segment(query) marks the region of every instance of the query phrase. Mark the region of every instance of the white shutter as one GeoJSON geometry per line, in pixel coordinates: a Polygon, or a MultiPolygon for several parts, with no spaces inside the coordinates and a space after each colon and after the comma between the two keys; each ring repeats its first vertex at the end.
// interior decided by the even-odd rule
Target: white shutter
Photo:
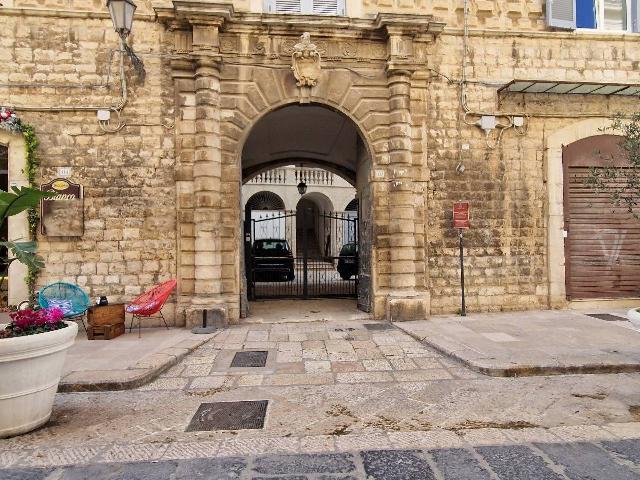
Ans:
{"type": "Polygon", "coordinates": [[[276,12],[284,14],[297,14],[301,13],[301,4],[300,0],[274,0],[276,5],[276,12]]]}
{"type": "Polygon", "coordinates": [[[338,8],[338,0],[313,0],[313,14],[320,15],[332,15],[334,16],[339,15],[338,8]]]}
{"type": "Polygon", "coordinates": [[[576,29],[576,0],[546,0],[546,17],[548,26],[553,27],[567,29],[576,29]]]}
{"type": "Polygon", "coordinates": [[[631,23],[632,31],[638,33],[640,32],[640,0],[631,0],[631,23]]]}
{"type": "Polygon", "coordinates": [[[264,13],[299,14],[341,16],[345,15],[345,0],[264,0],[264,13]]]}

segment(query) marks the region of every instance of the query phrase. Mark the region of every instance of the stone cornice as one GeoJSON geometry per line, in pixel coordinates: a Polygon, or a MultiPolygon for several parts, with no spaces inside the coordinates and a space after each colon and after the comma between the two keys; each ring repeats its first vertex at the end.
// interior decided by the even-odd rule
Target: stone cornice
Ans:
{"type": "MultiPolygon", "coordinates": [[[[15,8],[2,7],[0,10],[0,16],[12,16],[35,17],[58,18],[93,19],[106,19],[111,20],[109,13],[105,8],[104,12],[84,10],[74,10],[43,8],[33,8],[29,7],[15,8]]],[[[152,22],[156,23],[156,15],[150,14],[144,14],[136,13],[134,16],[134,24],[139,21],[152,22]]]]}
{"type": "Polygon", "coordinates": [[[202,25],[221,25],[226,21],[234,17],[235,13],[233,4],[229,3],[211,3],[207,1],[199,0],[173,0],[173,8],[169,7],[157,7],[154,9],[159,20],[164,23],[169,24],[183,23],[191,25],[197,24],[202,25]]]}
{"type": "Polygon", "coordinates": [[[261,30],[273,34],[291,34],[293,28],[300,32],[309,30],[317,34],[347,34],[347,36],[376,35],[382,40],[392,32],[416,37],[423,36],[434,36],[441,32],[446,24],[435,21],[431,15],[396,14],[379,14],[373,19],[345,17],[329,17],[314,15],[293,15],[235,12],[231,3],[210,3],[204,0],[173,0],[173,7],[155,7],[156,15],[160,21],[174,28],[187,27],[194,24],[216,21],[223,31],[237,31],[245,29],[249,31],[261,30]]]}
{"type": "Polygon", "coordinates": [[[422,34],[427,34],[437,35],[444,29],[445,23],[435,21],[432,15],[403,14],[387,13],[379,13],[373,22],[374,28],[386,31],[388,35],[394,34],[401,35],[409,35],[414,36],[422,34]]]}

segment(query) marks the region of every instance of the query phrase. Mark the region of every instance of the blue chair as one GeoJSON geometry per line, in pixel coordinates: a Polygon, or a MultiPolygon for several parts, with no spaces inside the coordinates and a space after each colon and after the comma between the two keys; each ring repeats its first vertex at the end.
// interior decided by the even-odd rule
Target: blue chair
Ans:
{"type": "Polygon", "coordinates": [[[91,305],[91,301],[85,291],[76,285],[64,282],[58,282],[46,286],[39,291],[38,298],[38,302],[41,308],[60,308],[64,313],[64,319],[72,319],[81,318],[83,326],[87,331],[84,317],[88,309],[91,305]]]}

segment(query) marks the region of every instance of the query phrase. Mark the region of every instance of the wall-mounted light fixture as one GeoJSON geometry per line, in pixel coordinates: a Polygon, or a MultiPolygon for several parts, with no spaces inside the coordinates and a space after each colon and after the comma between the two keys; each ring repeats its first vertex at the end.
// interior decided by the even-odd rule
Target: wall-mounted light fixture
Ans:
{"type": "Polygon", "coordinates": [[[304,195],[307,191],[307,184],[303,181],[301,181],[297,186],[298,191],[300,195],[304,195]]]}
{"type": "Polygon", "coordinates": [[[132,30],[133,20],[134,14],[137,7],[132,0],[108,0],[107,4],[115,31],[117,32],[121,40],[121,45],[122,51],[128,55],[140,80],[144,81],[146,74],[143,61],[135,54],[131,47],[127,44],[126,40],[132,30]]]}

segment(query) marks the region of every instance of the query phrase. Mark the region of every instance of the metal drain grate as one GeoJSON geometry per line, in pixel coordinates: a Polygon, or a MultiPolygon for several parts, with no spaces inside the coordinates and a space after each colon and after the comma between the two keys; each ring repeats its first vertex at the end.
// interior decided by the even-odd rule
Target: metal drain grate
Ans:
{"type": "Polygon", "coordinates": [[[627,319],[616,315],[608,314],[604,313],[606,314],[587,314],[587,317],[588,316],[602,320],[607,321],[627,321],[627,319]]]}
{"type": "Polygon", "coordinates": [[[186,430],[187,432],[194,431],[236,430],[251,429],[263,429],[268,401],[263,399],[262,401],[217,402],[213,403],[205,403],[201,404],[186,430]]]}
{"type": "Polygon", "coordinates": [[[364,324],[364,327],[368,330],[372,331],[376,331],[389,330],[395,328],[391,325],[386,323],[374,323],[370,324],[364,324]]]}
{"type": "Polygon", "coordinates": [[[230,366],[233,367],[265,367],[268,353],[267,351],[247,351],[245,352],[238,352],[235,354],[230,366]]]}

